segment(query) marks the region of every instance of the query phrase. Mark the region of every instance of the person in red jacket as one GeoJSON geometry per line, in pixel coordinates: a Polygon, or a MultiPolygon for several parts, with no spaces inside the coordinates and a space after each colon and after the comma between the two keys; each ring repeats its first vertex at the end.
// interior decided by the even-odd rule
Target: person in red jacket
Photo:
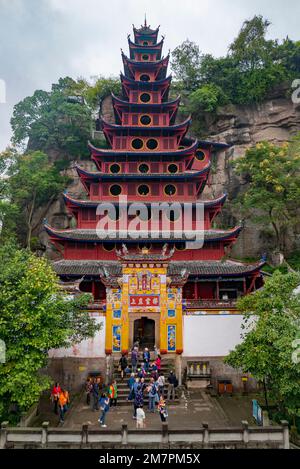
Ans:
{"type": "Polygon", "coordinates": [[[161,368],[161,357],[162,356],[158,355],[155,361],[155,364],[157,368],[157,371],[160,372],[161,368]]]}
{"type": "Polygon", "coordinates": [[[51,394],[51,399],[54,404],[54,413],[57,414],[58,414],[58,405],[59,397],[61,393],[61,388],[58,382],[57,381],[53,387],[51,394]]]}

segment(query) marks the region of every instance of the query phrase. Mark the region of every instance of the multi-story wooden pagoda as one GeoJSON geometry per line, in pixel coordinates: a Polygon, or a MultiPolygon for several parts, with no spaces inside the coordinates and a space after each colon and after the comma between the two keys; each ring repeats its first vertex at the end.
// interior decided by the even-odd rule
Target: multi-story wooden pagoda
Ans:
{"type": "Polygon", "coordinates": [[[86,200],[78,200],[68,193],[64,194],[66,206],[76,220],[76,228],[60,230],[46,224],[45,227],[52,241],[63,255],[63,259],[54,263],[54,268],[63,281],[81,279],[80,290],[92,293],[95,301],[94,306],[105,319],[106,354],[128,351],[136,340],[151,347],[157,345],[163,353],[182,353],[185,346],[183,338],[183,315],[236,314],[235,302],[238,297],[251,292],[262,285],[261,261],[251,266],[227,259],[228,250],[237,239],[242,227],[238,226],[227,230],[213,228],[214,222],[226,199],[226,193],[213,200],[200,200],[211,168],[211,156],[225,150],[229,145],[189,139],[187,135],[191,119],[178,123],[176,119],[180,98],[169,99],[171,76],[167,76],[169,56],[162,57],[163,39],[157,43],[159,29],[153,30],[146,23],[139,29],[134,28],[134,42],[128,37],[129,57],[122,53],[124,72],[121,76],[122,96],[112,96],[115,123],[109,123],[100,118],[101,127],[108,145],[107,150],[88,144],[96,169],[92,172],[76,167],[78,175],[87,194],[86,200]],[[198,228],[196,224],[196,207],[199,201],[203,203],[203,245],[197,248],[189,240],[198,228]],[[182,214],[179,208],[188,203],[191,208],[189,231],[179,230],[182,214]],[[97,229],[109,215],[113,223],[107,238],[100,236],[97,229]],[[151,208],[153,203],[166,203],[153,230],[153,214],[151,208]],[[129,223],[135,227],[136,237],[129,236],[126,228],[129,223]],[[130,208],[127,219],[124,211],[125,195],[130,208]],[[163,223],[167,220],[171,229],[166,231],[163,223]],[[168,208],[173,202],[177,209],[168,208]],[[115,214],[108,209],[115,206],[115,214]]]}

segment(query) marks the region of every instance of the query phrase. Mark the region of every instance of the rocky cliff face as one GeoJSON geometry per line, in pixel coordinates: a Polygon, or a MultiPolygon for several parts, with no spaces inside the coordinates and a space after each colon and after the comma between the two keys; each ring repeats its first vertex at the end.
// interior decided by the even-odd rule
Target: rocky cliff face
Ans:
{"type": "MultiPolygon", "coordinates": [[[[293,104],[292,100],[279,96],[274,97],[258,105],[248,106],[229,106],[220,110],[214,118],[208,117],[206,121],[207,129],[207,139],[215,141],[228,143],[232,145],[230,149],[216,157],[210,179],[210,183],[205,191],[206,195],[216,196],[225,190],[228,194],[228,200],[219,219],[223,223],[231,225],[239,221],[236,217],[231,204],[241,190],[240,181],[234,173],[230,163],[239,157],[243,156],[248,147],[264,140],[279,144],[289,140],[295,134],[300,131],[300,105],[293,104]]],[[[257,227],[246,221],[244,229],[232,251],[232,255],[240,258],[260,256],[265,251],[272,252],[272,239],[265,235],[265,226],[257,227]]],[[[299,248],[299,241],[294,233],[290,233],[288,241],[289,249],[299,248]]]]}
{"type": "MultiPolygon", "coordinates": [[[[240,181],[234,173],[230,163],[235,159],[243,155],[248,147],[260,141],[265,140],[279,144],[290,139],[292,135],[300,131],[300,105],[294,105],[291,100],[278,95],[258,105],[248,106],[228,106],[222,109],[214,116],[206,116],[207,139],[214,141],[230,143],[232,147],[225,152],[215,156],[214,162],[209,181],[204,193],[205,197],[215,197],[226,191],[228,195],[228,200],[221,214],[218,218],[218,222],[226,227],[234,226],[239,221],[231,203],[237,196],[241,188],[240,181]]],[[[265,235],[265,227],[254,226],[247,220],[244,229],[232,251],[232,257],[245,258],[249,257],[258,258],[263,252],[272,251],[272,240],[265,235]]],[[[58,228],[65,228],[70,227],[72,222],[71,217],[67,214],[62,197],[52,205],[46,217],[52,225],[58,228]]],[[[78,197],[82,196],[84,192],[74,169],[70,168],[69,175],[74,179],[68,190],[78,197]]],[[[110,98],[106,98],[102,104],[102,113],[106,121],[114,122],[114,118],[110,98]]],[[[41,242],[46,245],[50,257],[56,257],[55,253],[49,244],[47,235],[41,229],[39,235],[41,242]]],[[[290,249],[294,249],[300,242],[292,233],[289,238],[290,249]]],[[[84,168],[94,170],[94,164],[89,161],[79,162],[84,168]]]]}

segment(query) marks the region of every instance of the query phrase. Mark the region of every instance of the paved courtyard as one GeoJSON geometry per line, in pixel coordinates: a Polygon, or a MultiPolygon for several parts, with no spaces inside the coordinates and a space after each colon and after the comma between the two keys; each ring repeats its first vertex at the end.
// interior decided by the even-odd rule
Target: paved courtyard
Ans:
{"type": "MultiPolygon", "coordinates": [[[[224,427],[240,425],[242,420],[248,420],[252,425],[251,408],[251,400],[254,396],[237,396],[231,397],[227,396],[214,398],[203,392],[199,392],[190,396],[189,399],[181,399],[179,403],[175,404],[169,403],[168,408],[169,417],[168,420],[169,427],[173,429],[188,429],[199,428],[203,422],[207,422],[211,427],[224,427]]],[[[66,416],[63,428],[81,428],[83,424],[87,424],[92,428],[99,427],[98,419],[100,411],[96,412],[86,405],[85,396],[76,396],[72,405],[66,416]]],[[[117,430],[121,428],[122,424],[127,424],[129,428],[135,428],[135,420],[132,419],[133,411],[132,406],[119,406],[111,408],[106,417],[107,429],[117,430]]],[[[36,420],[34,425],[40,425],[42,421],[48,420],[51,426],[58,426],[58,417],[51,412],[51,406],[49,402],[44,402],[40,414],[36,420]]],[[[158,412],[151,414],[144,405],[146,413],[146,428],[161,430],[161,422],[158,412]]]]}

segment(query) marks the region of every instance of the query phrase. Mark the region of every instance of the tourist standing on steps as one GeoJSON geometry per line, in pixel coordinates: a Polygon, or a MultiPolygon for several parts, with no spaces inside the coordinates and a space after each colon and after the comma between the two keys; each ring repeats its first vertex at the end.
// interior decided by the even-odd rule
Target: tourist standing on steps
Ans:
{"type": "Polygon", "coordinates": [[[98,411],[99,409],[99,398],[100,392],[99,383],[98,379],[94,379],[92,390],[93,400],[93,409],[94,411],[98,411]]]}
{"type": "Polygon", "coordinates": [[[149,388],[148,386],[149,398],[149,411],[152,413],[156,412],[155,411],[155,403],[158,402],[158,392],[157,386],[153,378],[151,378],[149,388]]]}
{"type": "Polygon", "coordinates": [[[59,397],[61,392],[61,388],[58,382],[57,381],[53,387],[51,394],[51,399],[54,404],[54,413],[57,414],[58,414],[58,407],[59,397]]]}
{"type": "Polygon", "coordinates": [[[157,380],[158,390],[159,397],[160,396],[164,396],[164,394],[165,378],[163,374],[160,374],[157,380]]]}
{"type": "Polygon", "coordinates": [[[59,396],[59,404],[60,418],[60,422],[63,423],[65,414],[67,411],[69,403],[69,395],[68,391],[62,388],[61,387],[61,392],[59,396]]]}
{"type": "Polygon", "coordinates": [[[158,346],[154,345],[154,358],[155,360],[158,356],[159,354],[160,356],[160,350],[156,347],[158,346]]]}
{"type": "Polygon", "coordinates": [[[101,396],[99,403],[100,405],[101,412],[100,416],[98,420],[102,427],[107,427],[107,425],[105,423],[105,421],[106,415],[110,408],[109,401],[110,401],[108,397],[104,392],[101,396]]]}
{"type": "Polygon", "coordinates": [[[138,352],[136,347],[134,347],[131,353],[131,357],[132,371],[134,373],[136,373],[138,362],[138,352]]]}
{"type": "Polygon", "coordinates": [[[141,406],[137,408],[136,413],[136,428],[144,428],[145,426],[145,417],[146,419],[145,413],[143,409],[143,406],[141,406]]]}
{"type": "Polygon", "coordinates": [[[134,404],[134,413],[133,418],[136,419],[136,415],[137,411],[138,408],[143,406],[143,394],[142,387],[140,383],[137,383],[137,386],[135,391],[134,404]]]}
{"type": "Polygon", "coordinates": [[[128,363],[126,355],[123,353],[119,361],[119,365],[121,374],[121,379],[123,382],[124,377],[124,373],[128,365],[128,363]]]}
{"type": "Polygon", "coordinates": [[[87,378],[86,385],[85,383],[86,400],[87,405],[90,406],[91,399],[91,395],[93,388],[93,384],[91,378],[87,378]]]}
{"type": "Polygon", "coordinates": [[[165,401],[164,400],[162,396],[161,395],[158,405],[158,409],[160,416],[162,422],[166,422],[167,420],[168,414],[165,401]]]}
{"type": "Polygon", "coordinates": [[[161,368],[161,357],[162,356],[158,355],[155,361],[155,364],[157,368],[157,371],[160,372],[161,368]]]}
{"type": "Polygon", "coordinates": [[[110,401],[110,407],[118,405],[117,404],[118,390],[116,380],[114,380],[109,387],[109,391],[108,394],[110,401]]]}
{"type": "Polygon", "coordinates": [[[175,399],[175,388],[177,384],[177,379],[173,371],[170,371],[170,373],[168,377],[168,392],[167,396],[168,402],[171,398],[171,395],[173,400],[175,399]]]}
{"type": "Polygon", "coordinates": [[[133,388],[135,383],[135,377],[134,373],[131,373],[131,375],[127,383],[128,386],[130,391],[128,396],[128,400],[130,401],[133,400],[134,396],[134,392],[133,388]]]}
{"type": "Polygon", "coordinates": [[[149,371],[150,359],[150,353],[148,348],[145,348],[143,354],[143,361],[145,366],[145,370],[148,374],[149,371]]]}

